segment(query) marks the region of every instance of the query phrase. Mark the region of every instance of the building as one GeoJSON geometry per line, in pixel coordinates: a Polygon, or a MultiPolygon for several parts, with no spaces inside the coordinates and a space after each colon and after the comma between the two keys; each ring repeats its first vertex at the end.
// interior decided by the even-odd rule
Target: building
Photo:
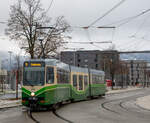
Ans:
{"type": "Polygon", "coordinates": [[[126,60],[124,61],[128,69],[129,84],[129,85],[133,85],[134,86],[139,84],[144,85],[144,84],[146,81],[146,74],[147,66],[147,62],[143,60],[126,60]]]}
{"type": "Polygon", "coordinates": [[[61,61],[68,64],[80,67],[87,67],[95,69],[102,69],[102,66],[101,68],[100,63],[101,57],[98,50],[93,50],[95,51],[67,51],[61,52],[61,61]]]}
{"type": "Polygon", "coordinates": [[[4,86],[6,82],[7,78],[7,70],[1,69],[1,60],[0,62],[0,91],[2,91],[3,93],[4,86]]]}
{"type": "Polygon", "coordinates": [[[106,79],[108,79],[115,80],[117,84],[117,80],[115,78],[115,74],[118,68],[119,60],[119,55],[118,51],[114,50],[98,51],[100,50],[88,50],[86,51],[65,51],[61,52],[61,61],[67,64],[68,64],[80,67],[85,67],[94,69],[101,70],[105,71],[105,75],[106,79]]]}
{"type": "Polygon", "coordinates": [[[61,52],[61,61],[68,64],[80,67],[87,67],[100,70],[105,70],[107,66],[106,67],[106,63],[109,61],[107,60],[112,60],[112,62],[120,61],[119,60],[119,53],[116,51],[107,51],[91,50],[87,51],[89,50],[85,51],[65,51],[61,52]]]}

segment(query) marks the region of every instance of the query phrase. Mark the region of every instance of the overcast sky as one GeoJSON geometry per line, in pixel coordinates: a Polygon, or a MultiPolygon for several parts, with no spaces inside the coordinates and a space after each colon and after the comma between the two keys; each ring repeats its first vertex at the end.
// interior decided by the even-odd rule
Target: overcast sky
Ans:
{"type": "MultiPolygon", "coordinates": [[[[115,29],[103,29],[89,28],[88,31],[85,30],[80,28],[72,28],[73,31],[69,34],[72,38],[70,41],[106,41],[112,41],[116,45],[116,49],[121,50],[150,50],[150,35],[149,37],[150,31],[150,12],[149,12],[122,26],[115,29]],[[87,32],[88,33],[89,33],[89,38],[88,36],[87,32]]],[[[121,0],[53,0],[53,3],[49,11],[48,10],[48,15],[53,18],[63,15],[71,26],[73,27],[88,26],[98,18],[100,17],[109,10],[121,0]]],[[[108,15],[101,20],[94,24],[93,26],[101,26],[129,17],[134,16],[148,9],[150,9],[150,0],[127,0],[108,15]]],[[[4,24],[0,24],[0,50],[10,51],[18,51],[18,49],[17,44],[13,42],[9,42],[7,38],[4,34],[4,30],[7,26],[4,24]]],[[[10,5],[14,3],[15,0],[2,0],[0,6],[0,22],[6,21],[9,17],[9,15],[10,5]]],[[[100,50],[107,49],[112,44],[100,44],[90,45],[92,44],[85,45],[73,44],[69,43],[66,47],[79,48],[84,48],[87,50],[91,49],[100,50]]],[[[47,9],[50,4],[51,0],[41,0],[42,4],[43,4],[43,8],[47,9]]],[[[113,24],[115,25],[110,25],[112,26],[116,26],[119,24],[113,24]]]]}

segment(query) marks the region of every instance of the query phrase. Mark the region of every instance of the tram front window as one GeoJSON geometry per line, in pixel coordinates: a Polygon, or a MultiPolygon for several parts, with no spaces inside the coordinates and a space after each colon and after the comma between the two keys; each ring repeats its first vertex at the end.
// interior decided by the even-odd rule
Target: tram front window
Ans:
{"type": "Polygon", "coordinates": [[[44,85],[44,76],[45,76],[44,72],[44,68],[33,68],[35,69],[31,68],[27,68],[24,70],[23,85],[26,86],[40,86],[44,85]]]}

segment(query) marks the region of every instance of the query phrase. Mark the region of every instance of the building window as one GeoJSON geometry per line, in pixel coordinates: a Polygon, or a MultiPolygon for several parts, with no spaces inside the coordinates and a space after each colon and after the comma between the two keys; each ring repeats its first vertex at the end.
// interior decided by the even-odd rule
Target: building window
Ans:
{"type": "Polygon", "coordinates": [[[78,59],[78,63],[79,62],[82,60],[78,59]]]}
{"type": "Polygon", "coordinates": [[[96,54],[96,60],[98,58],[98,54],[96,54]]]}
{"type": "Polygon", "coordinates": [[[89,61],[86,59],[83,61],[87,63],[89,61]]]}
{"type": "Polygon", "coordinates": [[[96,59],[93,61],[97,62],[99,60],[96,59]]]}
{"type": "Polygon", "coordinates": [[[96,63],[95,68],[98,69],[98,64],[97,65],[96,63]]]}

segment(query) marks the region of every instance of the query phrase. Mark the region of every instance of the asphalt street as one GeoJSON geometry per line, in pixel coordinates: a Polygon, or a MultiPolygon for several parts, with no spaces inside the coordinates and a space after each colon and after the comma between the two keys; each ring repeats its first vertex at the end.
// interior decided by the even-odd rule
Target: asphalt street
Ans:
{"type": "Polygon", "coordinates": [[[32,123],[36,122],[45,123],[68,123],[66,122],[73,123],[149,123],[150,121],[150,111],[142,108],[138,106],[135,102],[137,98],[142,97],[148,95],[150,95],[150,89],[139,89],[141,90],[136,90],[128,92],[124,92],[116,94],[110,94],[98,99],[93,99],[93,100],[77,102],[69,104],[64,105],[55,112],[49,111],[44,111],[29,113],[26,108],[22,107],[19,107],[7,109],[0,109],[0,123],[32,123]]]}

